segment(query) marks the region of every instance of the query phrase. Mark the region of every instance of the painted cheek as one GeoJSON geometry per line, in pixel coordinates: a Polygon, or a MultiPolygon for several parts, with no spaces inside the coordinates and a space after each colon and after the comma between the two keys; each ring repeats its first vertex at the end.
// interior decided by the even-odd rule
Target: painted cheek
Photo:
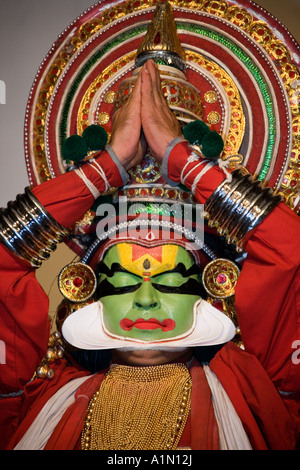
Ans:
{"type": "Polygon", "coordinates": [[[112,333],[117,333],[119,330],[120,321],[129,310],[131,309],[132,301],[123,298],[121,302],[121,296],[117,296],[112,300],[107,298],[102,300],[103,308],[104,306],[103,314],[103,318],[105,327],[112,333]]]}
{"type": "Polygon", "coordinates": [[[168,316],[174,320],[176,324],[176,328],[178,335],[186,331],[192,326],[193,320],[193,309],[194,303],[199,299],[196,297],[192,297],[183,299],[182,296],[178,295],[170,296],[170,294],[166,294],[161,296],[162,307],[165,312],[168,312],[168,316]]]}

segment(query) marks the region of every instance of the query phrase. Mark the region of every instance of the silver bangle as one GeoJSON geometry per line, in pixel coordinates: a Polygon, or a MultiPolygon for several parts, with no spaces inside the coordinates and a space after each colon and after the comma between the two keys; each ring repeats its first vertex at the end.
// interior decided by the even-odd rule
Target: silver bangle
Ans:
{"type": "Polygon", "coordinates": [[[272,190],[268,187],[263,188],[259,180],[254,181],[250,174],[236,169],[232,174],[231,182],[226,180],[218,187],[205,204],[205,210],[208,214],[209,221],[209,225],[216,228],[220,236],[226,236],[227,243],[236,245],[237,251],[242,251],[243,247],[243,240],[246,234],[260,223],[274,208],[282,199],[280,195],[274,195],[272,190]]]}
{"type": "Polygon", "coordinates": [[[27,265],[33,267],[39,267],[43,261],[49,258],[51,252],[55,250],[58,243],[62,242],[69,232],[52,217],[35,197],[29,188],[26,188],[24,194],[18,195],[15,201],[10,201],[5,209],[0,209],[0,239],[12,253],[20,259],[27,265]]]}

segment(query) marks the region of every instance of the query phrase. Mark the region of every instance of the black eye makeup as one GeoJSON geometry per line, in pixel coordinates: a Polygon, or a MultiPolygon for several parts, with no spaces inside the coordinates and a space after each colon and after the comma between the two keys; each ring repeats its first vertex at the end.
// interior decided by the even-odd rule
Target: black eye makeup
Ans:
{"type": "Polygon", "coordinates": [[[152,283],[153,287],[160,292],[168,294],[174,294],[195,295],[200,296],[200,288],[201,284],[195,279],[189,279],[189,280],[179,286],[175,286],[160,284],[152,283]]]}
{"type": "MultiPolygon", "coordinates": [[[[154,288],[160,292],[168,294],[175,294],[194,295],[201,296],[202,290],[202,285],[200,281],[194,278],[186,279],[191,276],[200,273],[198,266],[194,265],[187,269],[183,263],[179,263],[173,270],[168,271],[155,275],[151,277],[151,283],[154,288]]],[[[99,283],[96,294],[100,298],[111,295],[118,295],[135,292],[142,284],[142,277],[132,273],[123,268],[119,263],[113,263],[110,269],[105,263],[101,262],[98,266],[97,272],[98,278],[104,273],[107,277],[99,283]]]]}
{"type": "Polygon", "coordinates": [[[130,293],[137,291],[142,284],[141,282],[133,285],[124,286],[120,287],[116,287],[112,284],[106,279],[105,279],[101,282],[100,282],[96,291],[96,297],[101,298],[112,295],[120,295],[130,293]]]}

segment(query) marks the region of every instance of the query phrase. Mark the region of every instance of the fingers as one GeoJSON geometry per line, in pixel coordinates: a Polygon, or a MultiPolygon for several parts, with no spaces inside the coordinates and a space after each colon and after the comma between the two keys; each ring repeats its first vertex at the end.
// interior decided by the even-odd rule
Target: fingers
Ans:
{"type": "Polygon", "coordinates": [[[158,100],[164,99],[163,96],[161,89],[161,81],[159,71],[156,63],[152,60],[151,59],[146,62],[146,66],[150,76],[154,97],[156,99],[160,99],[158,100]]]}
{"type": "Polygon", "coordinates": [[[141,74],[139,74],[134,87],[133,91],[130,96],[126,103],[133,102],[133,104],[132,106],[140,113],[141,96],[141,92],[142,80],[141,74]]]}
{"type": "Polygon", "coordinates": [[[144,100],[150,102],[156,106],[160,105],[164,102],[164,98],[161,90],[161,86],[160,75],[157,66],[153,60],[148,60],[144,65],[142,71],[142,96],[144,100]]]}
{"type": "Polygon", "coordinates": [[[142,119],[142,125],[152,156],[159,162],[162,160],[166,147],[178,134],[177,125],[177,120],[170,110],[162,93],[159,73],[154,63],[148,61],[144,67],[142,73],[142,109],[141,113],[142,119]]]}
{"type": "Polygon", "coordinates": [[[141,157],[143,149],[140,150],[141,118],[141,77],[138,77],[134,88],[129,98],[121,108],[114,113],[113,120],[111,140],[110,144],[115,153],[122,164],[126,169],[130,168],[135,160],[141,157]]]}
{"type": "Polygon", "coordinates": [[[151,77],[149,72],[147,68],[147,62],[143,67],[140,73],[142,84],[141,95],[142,93],[142,107],[145,107],[145,109],[149,109],[148,106],[153,107],[154,97],[152,83],[151,77]]]}
{"type": "Polygon", "coordinates": [[[138,77],[133,91],[130,97],[125,104],[116,115],[116,121],[112,138],[112,146],[115,152],[128,167],[141,158],[145,150],[145,139],[153,156],[157,161],[161,161],[167,146],[172,140],[180,134],[180,129],[177,120],[168,105],[161,90],[160,74],[157,66],[151,59],[145,63],[138,77]],[[145,136],[141,138],[141,128],[145,136]]]}

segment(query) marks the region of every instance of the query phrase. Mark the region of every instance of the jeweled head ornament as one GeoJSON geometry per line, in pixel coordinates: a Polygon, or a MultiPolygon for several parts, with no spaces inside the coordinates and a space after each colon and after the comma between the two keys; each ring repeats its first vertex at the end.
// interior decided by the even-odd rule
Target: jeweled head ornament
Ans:
{"type": "Polygon", "coordinates": [[[137,50],[136,67],[142,66],[149,58],[153,58],[155,61],[160,62],[164,65],[168,65],[173,66],[184,72],[185,70],[185,53],[179,40],[171,6],[169,3],[162,3],[157,6],[152,19],[145,36],[137,50]]]}

